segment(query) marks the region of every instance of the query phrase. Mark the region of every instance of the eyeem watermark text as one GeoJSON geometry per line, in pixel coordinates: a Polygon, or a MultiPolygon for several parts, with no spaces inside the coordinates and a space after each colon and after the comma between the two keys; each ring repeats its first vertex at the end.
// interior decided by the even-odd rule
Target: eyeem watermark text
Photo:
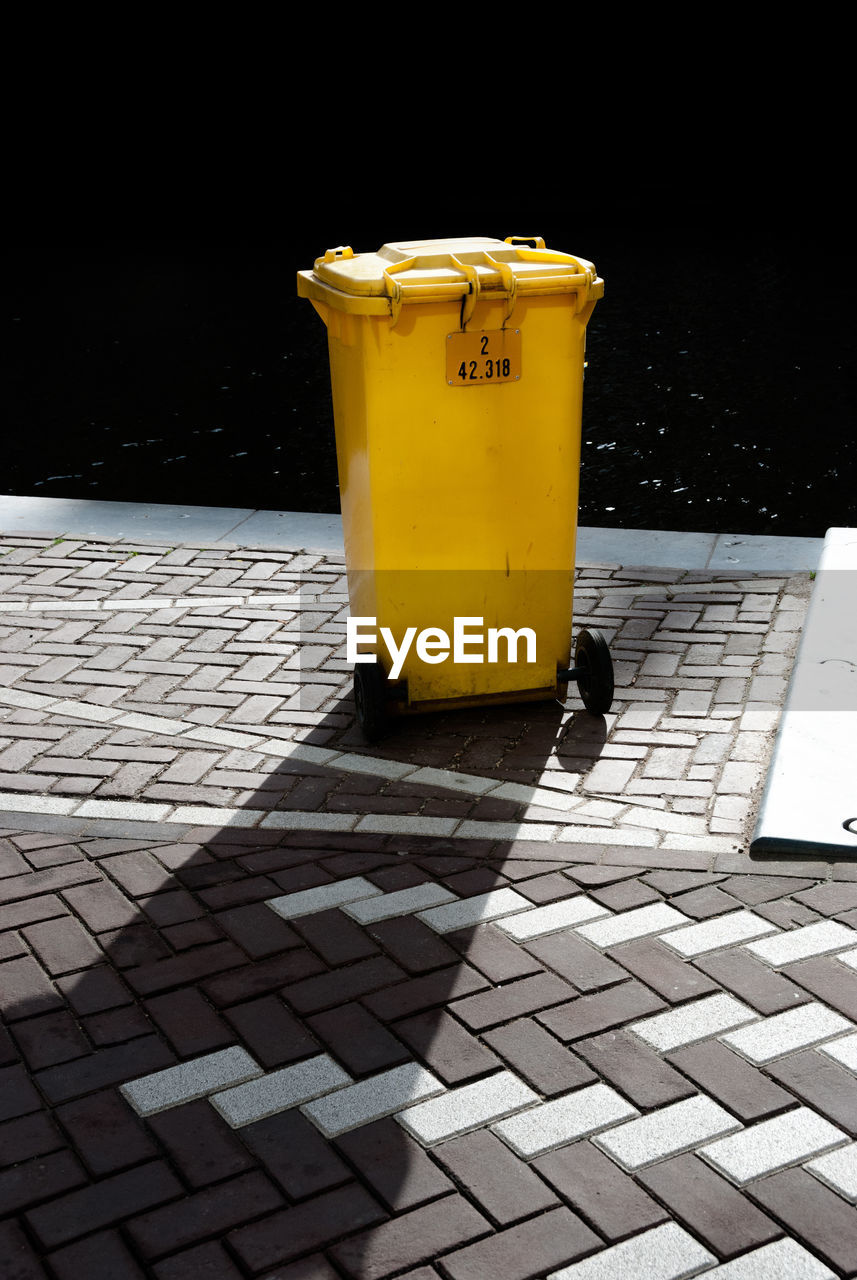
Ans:
{"type": "MultiPolygon", "coordinates": [[[[380,635],[392,660],[388,678],[394,680],[399,677],[408,654],[414,644],[417,657],[426,664],[438,664],[447,660],[451,652],[453,663],[469,664],[517,662],[519,642],[524,639],[526,647],[526,663],[536,663],[536,631],[526,627],[515,630],[507,627],[483,629],[483,617],[454,617],[452,639],[442,628],[426,628],[418,632],[416,627],[407,627],[399,645],[389,627],[380,627],[380,635]],[[500,658],[500,640],[505,641],[505,656],[500,658]]],[[[360,645],[378,646],[377,619],[373,617],[348,617],[346,625],[347,650],[346,655],[348,663],[373,663],[376,655],[357,651],[360,645]]]]}

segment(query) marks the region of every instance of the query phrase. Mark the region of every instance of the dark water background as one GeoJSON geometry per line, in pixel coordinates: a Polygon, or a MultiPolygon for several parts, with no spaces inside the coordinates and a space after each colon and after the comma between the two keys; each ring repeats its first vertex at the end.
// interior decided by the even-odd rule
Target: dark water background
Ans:
{"type": "Polygon", "coordinates": [[[295,275],[331,244],[351,243],[356,251],[375,250],[386,240],[453,234],[542,234],[548,245],[593,259],[607,286],[589,327],[585,391],[580,522],[588,525],[821,536],[829,525],[857,524],[857,381],[854,362],[854,251],[837,245],[823,268],[809,255],[800,228],[761,225],[708,228],[700,216],[673,223],[587,211],[536,217],[495,212],[454,219],[413,216],[367,227],[346,216],[288,232],[217,229],[217,234],[183,234],[173,239],[111,234],[39,235],[7,246],[1,314],[5,432],[0,493],[331,512],[339,509],[325,333],[311,305],[295,296],[295,275]]]}

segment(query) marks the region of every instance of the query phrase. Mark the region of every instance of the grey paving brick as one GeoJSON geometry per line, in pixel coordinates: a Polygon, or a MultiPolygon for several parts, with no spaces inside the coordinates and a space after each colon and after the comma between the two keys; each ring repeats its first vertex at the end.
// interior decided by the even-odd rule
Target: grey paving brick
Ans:
{"type": "Polygon", "coordinates": [[[457,895],[437,884],[427,882],[406,889],[356,901],[342,906],[345,913],[363,925],[404,915],[414,913],[438,905],[458,900],[457,895]]]}
{"type": "Polygon", "coordinates": [[[776,936],[747,944],[747,950],[774,967],[779,967],[800,960],[827,952],[853,947],[857,944],[857,932],[834,920],[824,920],[780,933],[776,936]]]}
{"type": "Polygon", "coordinates": [[[808,1108],[800,1107],[762,1122],[740,1132],[701,1147],[698,1153],[733,1182],[740,1185],[810,1159],[834,1148],[850,1144],[848,1135],[808,1108]]]}
{"type": "Polygon", "coordinates": [[[431,1145],[469,1132],[521,1108],[538,1102],[538,1095],[511,1072],[503,1071],[485,1079],[450,1090],[442,1095],[399,1112],[395,1117],[401,1125],[424,1145],[431,1145]]]}
{"type": "Polygon", "coordinates": [[[695,1275],[718,1261],[716,1257],[702,1246],[687,1231],[670,1221],[610,1247],[590,1257],[548,1275],[547,1280],[616,1280],[621,1277],[631,1280],[679,1280],[695,1275]]]}
{"type": "Polygon", "coordinates": [[[293,919],[353,902],[359,899],[381,895],[383,891],[364,878],[358,876],[327,885],[321,885],[311,889],[271,899],[266,902],[269,907],[286,920],[293,919]]]}
{"type": "Polygon", "coordinates": [[[532,1159],[598,1130],[640,1114],[635,1108],[607,1085],[597,1083],[531,1109],[491,1126],[493,1132],[503,1139],[516,1154],[525,1159],[532,1159]]]}
{"type": "Polygon", "coordinates": [[[517,941],[524,941],[560,931],[588,920],[607,915],[607,908],[582,894],[542,906],[500,921],[497,927],[517,941]]]}
{"type": "Polygon", "coordinates": [[[857,1203],[857,1143],[853,1143],[848,1146],[841,1147],[825,1155],[809,1161],[803,1167],[842,1196],[853,1203],[857,1203]]]}
{"type": "Polygon", "coordinates": [[[325,1053],[305,1061],[255,1078],[230,1089],[212,1094],[209,1100],[231,1127],[236,1128],[250,1124],[351,1083],[352,1078],[325,1053]]]}
{"type": "Polygon", "coordinates": [[[395,1112],[408,1105],[444,1092],[444,1085],[430,1072],[416,1063],[408,1063],[351,1085],[303,1106],[302,1110],[327,1137],[332,1137],[395,1112]]]}
{"type": "Polygon", "coordinates": [[[629,1028],[655,1048],[663,1052],[714,1036],[733,1027],[758,1019],[758,1013],[727,994],[710,996],[633,1024],[629,1028]]]}
{"type": "Polygon", "coordinates": [[[120,1092],[141,1116],[149,1115],[208,1094],[231,1084],[236,1084],[262,1074],[262,1069],[243,1048],[233,1046],[142,1077],[121,1086],[120,1092]]]}
{"type": "Polygon", "coordinates": [[[715,950],[731,946],[757,936],[777,931],[776,927],[769,921],[746,910],[740,910],[733,913],[722,915],[681,929],[677,929],[663,936],[662,941],[685,958],[690,958],[715,950]]]}
{"type": "Polygon", "coordinates": [[[710,1098],[698,1095],[672,1104],[597,1136],[594,1141],[626,1169],[634,1170],[689,1149],[712,1137],[730,1133],[741,1127],[739,1121],[710,1098]]]}
{"type": "Polygon", "coordinates": [[[753,1250],[739,1258],[722,1264],[704,1273],[708,1280],[836,1280],[835,1273],[793,1239],[783,1238],[753,1250]]]}
{"type": "Polygon", "coordinates": [[[470,927],[533,907],[528,899],[508,888],[502,888],[420,912],[418,917],[439,934],[470,927]]]}
{"type": "Polygon", "coordinates": [[[795,1008],[768,1017],[748,1026],[729,1032],[721,1037],[724,1042],[753,1062],[763,1063],[854,1029],[854,1024],[820,1003],[809,1002],[795,1008]]]}
{"type": "Polygon", "coordinates": [[[690,923],[687,917],[667,904],[659,902],[615,915],[605,919],[578,926],[575,931],[590,942],[602,948],[607,948],[632,939],[690,923]]]}

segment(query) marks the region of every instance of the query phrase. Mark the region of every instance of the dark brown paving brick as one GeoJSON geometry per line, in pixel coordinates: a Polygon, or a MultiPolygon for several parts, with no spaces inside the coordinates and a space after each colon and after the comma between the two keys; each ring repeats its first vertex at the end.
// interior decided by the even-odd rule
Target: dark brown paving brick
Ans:
{"type": "Polygon", "coordinates": [[[734,948],[711,956],[696,958],[695,965],[727,990],[765,1015],[777,1013],[806,1002],[808,998],[805,992],[785,977],[740,948],[734,948]]]}
{"type": "Polygon", "coordinates": [[[172,954],[162,937],[146,923],[139,923],[132,926],[126,926],[119,930],[102,932],[99,936],[99,942],[109,957],[112,964],[118,969],[130,968],[151,963],[168,957],[172,954]]]}
{"type": "MultiPolygon", "coordinates": [[[[234,950],[236,956],[240,956],[243,963],[216,977],[204,979],[200,984],[204,993],[215,1005],[222,1007],[244,1002],[273,991],[281,991],[290,985],[319,972],[325,968],[323,964],[310,950],[299,948],[250,964],[246,963],[246,957],[230,944],[225,944],[234,950]]],[[[189,957],[196,956],[214,948],[204,948],[190,953],[189,957]]]]}
{"type": "Polygon", "coordinates": [[[454,1009],[455,1015],[473,1030],[480,1031],[517,1017],[566,1001],[575,993],[567,984],[554,974],[540,973],[456,1002],[454,1009]]]}
{"type": "Polygon", "coordinates": [[[196,1188],[233,1176],[250,1168],[253,1163],[244,1145],[206,1100],[200,1100],[155,1114],[149,1118],[150,1128],[190,1186],[196,1188]]]}
{"type": "Polygon", "coordinates": [[[189,987],[181,990],[154,997],[143,1004],[147,1014],[166,1036],[181,1057],[190,1057],[205,1053],[235,1041],[235,1034],[225,1021],[216,1013],[196,988],[189,987]]]}
{"type": "Polygon", "coordinates": [[[719,990],[716,982],[679,958],[665,946],[655,939],[643,938],[610,949],[609,956],[636,978],[650,987],[670,1003],[677,1003],[719,990]]]}
{"type": "Polygon", "coordinates": [[[148,1258],[156,1258],[195,1243],[209,1236],[222,1233],[252,1217],[277,1209],[283,1202],[281,1195],[260,1172],[252,1172],[197,1192],[189,1198],[154,1209],[131,1220],[127,1225],[127,1231],[137,1248],[148,1258]]]}
{"type": "Polygon", "coordinates": [[[94,1175],[101,1176],[156,1156],[158,1151],[149,1134],[132,1110],[113,1089],[108,1089],[59,1107],[56,1116],[78,1154],[94,1175]]]}
{"type": "Polygon", "coordinates": [[[564,1041],[571,1041],[590,1036],[632,1020],[663,1010],[664,1002],[650,990],[633,979],[604,991],[580,997],[558,1009],[538,1014],[538,1021],[564,1041]]]}
{"type": "Polygon", "coordinates": [[[0,1223],[0,1258],[4,1259],[4,1264],[7,1269],[8,1280],[45,1280],[45,1271],[23,1231],[15,1221],[10,1219],[4,1223],[0,1223]]]}
{"type": "MultiPolygon", "coordinates": [[[[229,1245],[251,1271],[256,1272],[322,1247],[350,1231],[357,1231],[386,1219],[387,1214],[362,1186],[354,1183],[326,1193],[304,1204],[273,1213],[259,1221],[233,1231],[228,1237],[229,1245]]],[[[376,1234],[374,1229],[368,1236],[372,1240],[376,1234]]]]}
{"type": "Polygon", "coordinates": [[[30,955],[9,960],[0,965],[0,1007],[7,1022],[63,1006],[62,999],[42,968],[30,955]]]}
{"type": "Polygon", "coordinates": [[[535,1160],[532,1167],[543,1177],[611,1243],[668,1220],[667,1212],[659,1205],[611,1160],[588,1142],[579,1142],[561,1148],[535,1160]]]}
{"type": "Polygon", "coordinates": [[[32,1084],[24,1067],[18,1064],[0,1069],[0,1121],[6,1120],[38,1111],[42,1104],[38,1094],[32,1084]]]}
{"type": "Polygon", "coordinates": [[[404,972],[387,957],[379,956],[367,959],[331,972],[320,974],[292,984],[284,994],[289,1005],[299,1013],[304,1014],[323,1011],[350,999],[354,999],[386,988],[407,976],[404,972]]]}
{"type": "Polygon", "coordinates": [[[794,1097],[716,1039],[681,1048],[666,1056],[669,1062],[747,1124],[782,1111],[794,1103],[794,1097]]]}
{"type": "Polygon", "coordinates": [[[329,1252],[346,1276],[361,1280],[378,1280],[392,1272],[432,1259],[437,1255],[491,1231],[490,1224],[459,1195],[451,1195],[438,1202],[419,1208],[334,1246],[329,1252]]]}
{"type": "Polygon", "coordinates": [[[557,1205],[559,1201],[551,1189],[522,1161],[492,1133],[485,1129],[441,1144],[432,1154],[466,1192],[495,1223],[504,1226],[557,1205]]]}
{"type": "Polygon", "coordinates": [[[508,1228],[485,1240],[465,1247],[444,1258],[443,1265],[452,1280],[482,1280],[487,1275],[493,1276],[502,1275],[505,1280],[525,1280],[555,1269],[599,1248],[604,1242],[569,1208],[562,1207],[550,1211],[536,1219],[508,1228]]]}
{"type": "Polygon", "coordinates": [[[236,1030],[248,1049],[261,1065],[268,1069],[292,1062],[319,1051],[318,1044],[304,1026],[277,996],[269,995],[246,1003],[235,1005],[224,1011],[224,1017],[236,1030]]]}
{"type": "Polygon", "coordinates": [[[87,1181],[86,1174],[80,1163],[70,1151],[61,1150],[19,1163],[0,1172],[0,1214],[9,1214],[63,1194],[87,1181]]]}
{"type": "Polygon", "coordinates": [[[273,954],[293,946],[300,945],[300,939],[284,920],[262,902],[249,904],[218,912],[214,917],[218,925],[253,959],[273,954]]]}
{"type": "Polygon", "coordinates": [[[664,1161],[639,1173],[639,1181],[665,1204],[674,1215],[725,1261],[782,1235],[782,1229],[751,1203],[734,1187],[694,1155],[688,1154],[664,1161]]]}
{"type": "Polygon", "coordinates": [[[391,1209],[398,1211],[409,1209],[452,1191],[452,1183],[393,1118],[384,1118],[342,1135],[335,1140],[338,1149],[378,1197],[391,1209]]]}
{"type": "Polygon", "coordinates": [[[0,1124],[0,1167],[13,1165],[32,1157],[48,1153],[64,1146],[66,1142],[46,1113],[41,1110],[0,1124]]]}
{"type": "Polygon", "coordinates": [[[35,1070],[77,1057],[90,1051],[90,1044],[68,1011],[58,1011],[15,1023],[15,1037],[23,1057],[31,1070],[35,1070]]]}
{"type": "MultiPolygon", "coordinates": [[[[544,904],[564,899],[580,892],[579,886],[566,876],[558,872],[551,872],[537,877],[516,880],[515,887],[517,891],[535,904],[544,904]]],[[[508,868],[504,866],[503,870],[505,875],[509,875],[508,868]]]]}
{"type": "Polygon", "coordinates": [[[173,1064],[176,1056],[154,1035],[139,1037],[130,1043],[107,1047],[71,1062],[45,1069],[37,1074],[36,1082],[49,1101],[54,1104],[68,1100],[108,1085],[121,1083],[173,1064]]]}
{"type": "Polygon", "coordinates": [[[786,966],[782,972],[806,991],[816,996],[851,1020],[857,1020],[857,972],[838,961],[834,956],[819,956],[786,966]]]}
{"type": "Polygon", "coordinates": [[[788,895],[795,894],[812,886],[812,880],[803,880],[797,877],[766,875],[749,875],[744,874],[733,876],[722,882],[719,887],[750,907],[788,895]]]}
{"type": "Polygon", "coordinates": [[[505,1061],[514,1071],[525,1079],[545,1097],[550,1097],[592,1082],[596,1076],[584,1063],[547,1031],[531,1018],[523,1018],[485,1033],[483,1038],[505,1061]]]}
{"type": "Polygon", "coordinates": [[[808,889],[802,889],[793,893],[795,899],[823,916],[838,916],[857,908],[857,884],[837,881],[818,885],[808,889]]]}
{"type": "Polygon", "coordinates": [[[375,923],[366,930],[395,961],[411,974],[421,974],[456,963],[457,953],[439,935],[414,916],[405,916],[375,923]]]}
{"type": "Polygon", "coordinates": [[[259,1160],[273,1180],[283,1189],[292,1201],[301,1200],[352,1180],[353,1172],[339,1157],[332,1145],[323,1138],[316,1127],[294,1108],[241,1128],[240,1138],[259,1160]]]}
{"type": "Polygon", "coordinates": [[[733,896],[724,892],[719,886],[707,885],[676,896],[671,899],[671,905],[694,919],[703,920],[740,908],[742,904],[733,896]]]}
{"type": "Polygon", "coordinates": [[[384,1021],[392,1021],[453,1000],[484,989],[489,985],[481,975],[465,964],[460,962],[453,966],[401,982],[387,990],[375,992],[365,997],[363,1003],[375,1014],[384,1021]]]}
{"type": "MultiPolygon", "coordinates": [[[[159,1280],[242,1280],[242,1273],[228,1255],[222,1245],[216,1242],[209,1242],[182,1251],[154,1265],[151,1273],[159,1280]]],[[[275,1280],[281,1280],[279,1273],[275,1280]]]]}
{"type": "Polygon", "coordinates": [[[57,985],[71,1008],[81,1016],[128,1004],[132,1001],[132,996],[123,982],[106,964],[86,970],[83,974],[71,975],[57,979],[57,985]]]}
{"type": "Polygon", "coordinates": [[[87,1035],[96,1047],[118,1044],[152,1032],[152,1024],[141,1009],[134,1005],[128,1005],[117,1009],[105,1011],[82,1018],[82,1025],[87,1035]]]}
{"type": "Polygon", "coordinates": [[[100,862],[100,866],[130,897],[135,898],[150,894],[168,886],[169,877],[163,866],[149,853],[142,850],[138,850],[111,857],[106,857],[100,862]]]}
{"type": "Polygon", "coordinates": [[[193,952],[143,965],[126,972],[126,979],[138,994],[145,996],[200,979],[217,972],[247,965],[246,955],[231,942],[223,941],[197,949],[193,952]]]}
{"type": "Polygon", "coordinates": [[[593,887],[588,890],[589,896],[610,910],[618,912],[628,910],[662,900],[662,895],[649,885],[637,879],[628,879],[613,884],[593,887]]]}
{"type": "Polygon", "coordinates": [[[123,1220],[132,1214],[183,1195],[183,1188],[168,1167],[160,1162],[153,1162],[101,1180],[97,1183],[71,1192],[29,1212],[26,1219],[43,1245],[51,1248],[123,1220]]]}
{"type": "Polygon", "coordinates": [[[639,1107],[644,1108],[660,1107],[697,1093],[695,1086],[675,1070],[657,1053],[626,1029],[618,1029],[593,1038],[577,1042],[575,1049],[598,1073],[639,1107]]]}
{"type": "Polygon", "coordinates": [[[448,1085],[460,1083],[499,1065],[497,1057],[444,1010],[439,1009],[409,1017],[393,1024],[394,1033],[448,1085]]]}
{"type": "Polygon", "coordinates": [[[759,904],[753,908],[755,913],[782,929],[789,929],[799,926],[817,922],[823,918],[804,904],[797,902],[791,898],[785,897],[772,901],[759,904]]]}
{"type": "Polygon", "coordinates": [[[525,949],[582,993],[587,994],[626,980],[627,972],[607,957],[571,932],[565,932],[530,941],[525,949]]]}
{"type": "Polygon", "coordinates": [[[79,1280],[83,1276],[89,1280],[145,1280],[145,1274],[135,1260],[116,1231],[104,1231],[56,1251],[49,1256],[49,1262],[59,1280],[79,1280]]]}
{"type": "Polygon", "coordinates": [[[809,1248],[844,1274],[851,1275],[857,1268],[857,1210],[811,1175],[800,1169],[793,1169],[750,1183],[746,1188],[747,1194],[809,1248]]]}
{"type": "Polygon", "coordinates": [[[132,904],[113,884],[105,881],[66,889],[63,894],[64,898],[92,932],[97,933],[113,929],[119,929],[134,922],[140,917],[136,904],[132,904]]]}
{"type": "Polygon", "coordinates": [[[839,1127],[857,1137],[857,1077],[824,1054],[815,1050],[807,1050],[780,1059],[768,1065],[767,1069],[774,1078],[811,1107],[825,1116],[839,1127]]]}
{"type": "Polygon", "coordinates": [[[470,965],[481,972],[490,982],[501,983],[540,972],[543,967],[524,950],[489,924],[445,934],[445,939],[463,958],[470,965]]]}
{"type": "Polygon", "coordinates": [[[306,1024],[311,1033],[338,1058],[350,1074],[359,1076],[371,1073],[411,1059],[411,1054],[403,1043],[394,1036],[366,1009],[358,1003],[351,1002],[306,1019],[306,1024]]]}
{"type": "Polygon", "coordinates": [[[292,922],[292,926],[315,952],[330,966],[344,965],[378,954],[378,948],[366,932],[339,910],[336,909],[312,914],[292,922]]]}

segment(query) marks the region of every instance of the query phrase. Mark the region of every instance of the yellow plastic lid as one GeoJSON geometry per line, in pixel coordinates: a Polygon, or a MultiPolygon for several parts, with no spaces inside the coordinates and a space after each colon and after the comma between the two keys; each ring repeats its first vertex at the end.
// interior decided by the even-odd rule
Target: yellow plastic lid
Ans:
{"type": "Polygon", "coordinates": [[[312,272],[304,271],[298,274],[298,294],[316,299],[343,311],[395,315],[402,303],[431,302],[470,295],[512,298],[520,294],[577,293],[579,306],[603,296],[603,284],[590,261],[547,249],[540,237],[508,237],[505,241],[483,236],[387,243],[375,253],[355,253],[348,245],[332,249],[316,260],[312,272]]]}

